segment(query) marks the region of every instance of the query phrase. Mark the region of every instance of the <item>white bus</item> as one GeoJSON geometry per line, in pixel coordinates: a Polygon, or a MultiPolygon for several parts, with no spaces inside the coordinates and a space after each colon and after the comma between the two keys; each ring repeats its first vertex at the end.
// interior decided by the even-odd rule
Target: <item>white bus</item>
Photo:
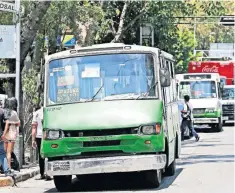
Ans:
{"type": "Polygon", "coordinates": [[[214,130],[219,132],[222,131],[222,115],[221,92],[222,87],[219,74],[215,73],[190,73],[186,74],[180,74],[176,75],[177,83],[178,99],[183,100],[185,95],[190,95],[190,101],[193,107],[194,127],[197,128],[206,128],[210,127],[214,130]]]}
{"type": "Polygon", "coordinates": [[[222,111],[223,117],[223,124],[225,124],[227,120],[228,121],[234,121],[234,115],[235,93],[235,85],[225,85],[223,89],[222,96],[222,107],[223,113],[222,111]]]}

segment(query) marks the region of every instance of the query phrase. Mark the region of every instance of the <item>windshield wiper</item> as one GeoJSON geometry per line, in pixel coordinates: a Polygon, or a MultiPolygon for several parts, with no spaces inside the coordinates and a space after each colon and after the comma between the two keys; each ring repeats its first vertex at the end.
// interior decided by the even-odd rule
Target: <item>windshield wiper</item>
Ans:
{"type": "MultiPolygon", "coordinates": [[[[158,83],[158,81],[154,83],[144,95],[145,98],[149,93],[158,83]]],[[[142,97],[141,93],[135,100],[140,99],[138,98],[142,97]]]]}
{"type": "Polygon", "coordinates": [[[89,99],[86,101],[84,102],[89,102],[93,101],[100,91],[104,86],[104,81],[103,83],[96,93],[95,93],[91,99],[89,99]]]}

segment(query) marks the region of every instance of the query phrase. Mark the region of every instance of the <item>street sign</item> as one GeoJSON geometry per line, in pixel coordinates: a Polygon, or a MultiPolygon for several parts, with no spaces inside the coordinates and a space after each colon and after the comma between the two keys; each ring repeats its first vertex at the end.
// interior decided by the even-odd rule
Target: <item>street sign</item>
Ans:
{"type": "Polygon", "coordinates": [[[220,19],[220,23],[221,21],[222,25],[227,26],[234,26],[235,24],[235,16],[234,15],[230,15],[228,16],[222,16],[220,19]]]}
{"type": "Polygon", "coordinates": [[[65,35],[65,37],[61,36],[58,36],[57,39],[57,46],[60,46],[62,42],[63,47],[69,47],[74,46],[76,45],[76,41],[77,41],[74,35],[65,35]],[[63,43],[62,41],[63,39],[63,43]]]}
{"type": "Polygon", "coordinates": [[[7,2],[0,1],[0,10],[2,11],[11,12],[15,12],[15,4],[11,3],[7,3],[7,2]]]}
{"type": "Polygon", "coordinates": [[[0,58],[16,58],[15,40],[16,36],[16,30],[15,26],[11,25],[0,25],[0,58]]]}

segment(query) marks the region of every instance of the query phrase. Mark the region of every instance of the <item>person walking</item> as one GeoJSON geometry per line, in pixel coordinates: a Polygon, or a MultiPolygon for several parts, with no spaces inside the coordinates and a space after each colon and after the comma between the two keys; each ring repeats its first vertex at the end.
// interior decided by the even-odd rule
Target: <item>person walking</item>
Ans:
{"type": "MultiPolygon", "coordinates": [[[[2,167],[2,169],[6,175],[9,171],[8,168],[8,164],[6,156],[6,153],[4,149],[4,143],[1,139],[0,142],[0,164],[2,167]]],[[[2,136],[3,132],[3,127],[4,123],[3,125],[4,115],[4,109],[2,107],[2,103],[0,102],[1,103],[0,112],[0,136],[2,136]]]]}
{"type": "Polygon", "coordinates": [[[190,98],[188,95],[185,95],[184,98],[184,107],[182,111],[181,112],[182,116],[181,131],[181,139],[184,140],[184,136],[185,128],[188,126],[189,129],[192,133],[196,140],[197,141],[199,141],[200,137],[199,136],[194,129],[192,120],[193,118],[192,110],[193,110],[192,106],[189,102],[190,98]]]}
{"type": "Polygon", "coordinates": [[[39,160],[40,174],[40,179],[43,179],[50,180],[52,179],[48,176],[44,174],[45,170],[45,161],[41,156],[40,152],[41,148],[41,144],[43,133],[43,107],[38,107],[34,113],[33,112],[32,129],[32,146],[35,150],[37,147],[38,151],[39,160]]]}
{"type": "Polygon", "coordinates": [[[5,109],[4,115],[6,120],[5,124],[5,128],[2,137],[3,142],[4,140],[4,147],[6,154],[8,165],[8,167],[11,171],[11,156],[14,149],[14,147],[19,131],[20,122],[17,111],[17,99],[13,97],[9,99],[8,98],[7,109],[5,109]]]}

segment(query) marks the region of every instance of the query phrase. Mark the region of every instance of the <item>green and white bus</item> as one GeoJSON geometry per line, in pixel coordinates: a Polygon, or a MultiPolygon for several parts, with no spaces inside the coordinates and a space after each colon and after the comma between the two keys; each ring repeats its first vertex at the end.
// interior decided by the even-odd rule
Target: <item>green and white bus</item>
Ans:
{"type": "Polygon", "coordinates": [[[222,131],[222,114],[221,93],[222,85],[220,79],[219,73],[189,73],[185,74],[176,74],[177,79],[177,83],[178,97],[179,100],[183,100],[185,95],[189,95],[191,99],[190,98],[190,102],[193,107],[194,127],[198,128],[207,128],[212,127],[214,130],[219,132],[222,131]]]}
{"type": "Polygon", "coordinates": [[[163,172],[167,175],[174,175],[176,165],[175,160],[180,156],[181,138],[174,69],[174,61],[171,55],[156,48],[133,45],[115,44],[102,44],[94,46],[65,51],[48,56],[45,65],[44,126],[44,136],[42,144],[42,155],[46,160],[46,173],[54,178],[55,187],[60,191],[68,191],[72,181],[72,174],[81,179],[92,174],[126,172],[142,172],[147,182],[155,187],[160,185],[163,172]]]}

